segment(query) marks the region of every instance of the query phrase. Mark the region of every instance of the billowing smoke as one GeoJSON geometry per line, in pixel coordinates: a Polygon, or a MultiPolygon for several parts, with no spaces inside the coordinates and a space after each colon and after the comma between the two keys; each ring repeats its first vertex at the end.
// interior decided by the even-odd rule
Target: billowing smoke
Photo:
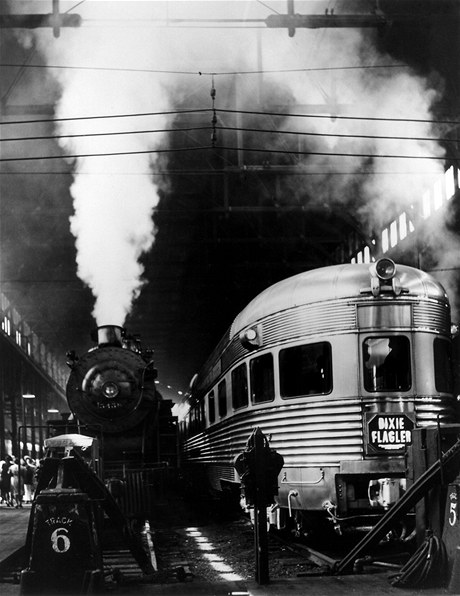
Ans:
{"type": "MultiPolygon", "coordinates": [[[[67,154],[80,156],[75,158],[74,182],[71,188],[75,213],[71,220],[71,230],[76,238],[78,275],[91,289],[95,297],[94,316],[98,324],[123,324],[134,300],[143,286],[141,256],[151,248],[155,234],[152,213],[158,202],[158,193],[150,174],[150,168],[154,160],[148,151],[156,146],[161,139],[135,131],[150,128],[163,128],[164,118],[153,122],[145,118],[122,117],[134,113],[163,112],[167,104],[161,85],[154,78],[148,83],[139,73],[131,72],[126,76],[108,70],[112,64],[121,68],[133,66],[131,56],[147,56],[149,65],[155,60],[155,49],[144,34],[134,29],[123,33],[121,39],[119,31],[88,27],[76,30],[63,30],[61,37],[56,40],[42,32],[39,37],[42,49],[46,54],[50,65],[62,65],[69,68],[55,71],[62,87],[62,95],[56,109],[56,119],[77,116],[79,120],[65,120],[60,124],[58,132],[63,135],[62,144],[67,154]],[[89,157],[95,155],[108,155],[105,157],[89,157]],[[99,120],[93,116],[105,116],[99,120]]],[[[90,7],[92,18],[107,17],[107,3],[92,2],[90,7]]]]}
{"type": "MultiPolygon", "coordinates": [[[[417,140],[437,138],[432,126],[432,106],[439,95],[424,78],[418,76],[406,65],[378,52],[372,45],[370,33],[352,30],[326,30],[321,39],[319,56],[315,53],[312,63],[325,69],[291,76],[289,85],[297,104],[304,105],[307,113],[309,104],[329,104],[331,119],[318,118],[306,119],[300,128],[326,135],[310,142],[311,155],[305,158],[305,164],[314,172],[324,172],[324,177],[306,178],[306,186],[312,201],[341,203],[355,207],[362,222],[372,229],[386,223],[391,215],[421,201],[423,193],[443,171],[442,158],[444,151],[436,141],[417,140]],[[330,176],[331,172],[342,172],[341,176],[330,176]],[[340,65],[349,66],[341,71],[340,65]],[[316,155],[317,152],[332,155],[316,155]]],[[[272,57],[278,69],[289,63],[291,69],[307,67],[299,39],[296,53],[284,56],[278,44],[274,44],[272,57]]],[[[291,127],[299,129],[299,120],[292,118],[291,127]]]]}
{"type": "MultiPolygon", "coordinates": [[[[298,30],[292,39],[284,29],[262,30],[258,47],[258,33],[252,28],[243,29],[154,27],[172,18],[266,18],[270,4],[254,2],[100,2],[89,0],[75,7],[84,20],[82,28],[63,30],[59,39],[52,38],[49,30],[37,34],[49,64],[66,67],[55,71],[62,85],[62,95],[57,108],[57,117],[115,115],[164,111],[200,99],[200,108],[210,108],[211,78],[198,73],[234,73],[239,87],[240,109],[258,110],[271,103],[290,101],[293,112],[309,112],[308,105],[327,103],[331,108],[330,119],[285,119],[282,125],[293,130],[345,136],[312,137],[303,144],[312,154],[298,159],[306,167],[325,175],[304,177],[302,187],[287,189],[297,200],[345,205],[372,231],[388,221],[389,214],[412,209],[421,199],[424,191],[443,171],[442,160],[430,159],[444,154],[436,142],[419,140],[436,134],[429,123],[436,93],[425,80],[374,49],[369,33],[356,30],[298,30]],[[361,158],[320,156],[324,152],[362,154],[361,158]],[[368,116],[369,120],[349,120],[333,117],[341,114],[368,116]],[[330,176],[330,170],[343,170],[343,176],[330,176]],[[405,123],[385,118],[402,118],[405,123]],[[403,154],[417,159],[400,159],[403,154]],[[394,154],[394,159],[379,157],[394,154]]],[[[85,136],[62,139],[67,154],[85,156],[75,159],[75,180],[71,190],[76,210],[70,225],[77,242],[79,275],[92,289],[96,299],[94,315],[98,323],[122,323],[143,285],[140,258],[153,245],[155,233],[151,215],[158,201],[158,190],[149,174],[155,162],[154,154],[134,153],[167,146],[165,135],[140,133],[123,135],[85,136]],[[93,154],[131,153],[131,155],[89,157],[93,154]]],[[[168,117],[147,117],[62,121],[60,134],[89,134],[167,128],[168,117]]],[[[217,107],[236,107],[226,100],[225,88],[231,83],[223,75],[215,77],[217,107]]],[[[281,135],[278,146],[293,146],[281,135]]],[[[74,6],[63,2],[61,10],[74,6]]],[[[264,147],[263,136],[256,141],[264,147]]]]}

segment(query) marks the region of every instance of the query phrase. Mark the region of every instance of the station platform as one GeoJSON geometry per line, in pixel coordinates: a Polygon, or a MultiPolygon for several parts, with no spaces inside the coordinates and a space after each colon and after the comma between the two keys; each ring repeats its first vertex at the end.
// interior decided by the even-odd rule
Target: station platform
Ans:
{"type": "MultiPolygon", "coordinates": [[[[299,594],[317,596],[336,596],[337,594],[359,596],[423,596],[440,596],[453,594],[446,589],[440,588],[401,589],[392,586],[389,580],[392,573],[386,572],[369,574],[330,576],[313,576],[274,580],[265,585],[259,585],[254,581],[210,581],[195,575],[187,581],[163,584],[152,582],[140,583],[111,590],[112,594],[125,594],[134,593],[138,596],[144,594],[164,596],[287,596],[299,594]]],[[[0,505],[0,570],[11,566],[12,561],[20,567],[24,562],[24,549],[30,512],[30,505],[25,505],[21,510],[0,505]]],[[[4,596],[15,596],[20,594],[20,585],[9,579],[6,583],[0,576],[0,593],[4,596]]]]}
{"type": "Polygon", "coordinates": [[[24,504],[23,507],[18,509],[1,504],[0,507],[0,572],[5,565],[11,560],[20,558],[25,545],[28,525],[31,508],[31,504],[24,504]]]}

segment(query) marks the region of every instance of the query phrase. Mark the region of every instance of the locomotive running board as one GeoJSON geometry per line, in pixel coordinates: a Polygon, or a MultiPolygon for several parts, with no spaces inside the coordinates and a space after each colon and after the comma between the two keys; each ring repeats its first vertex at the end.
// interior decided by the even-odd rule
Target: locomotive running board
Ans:
{"type": "Polygon", "coordinates": [[[352,549],[348,555],[332,568],[332,575],[338,575],[347,571],[357,558],[361,557],[367,548],[386,535],[391,529],[392,524],[406,513],[442,478],[447,482],[454,480],[458,473],[460,461],[460,438],[456,443],[447,451],[411,485],[405,493],[366,536],[352,549]]]}

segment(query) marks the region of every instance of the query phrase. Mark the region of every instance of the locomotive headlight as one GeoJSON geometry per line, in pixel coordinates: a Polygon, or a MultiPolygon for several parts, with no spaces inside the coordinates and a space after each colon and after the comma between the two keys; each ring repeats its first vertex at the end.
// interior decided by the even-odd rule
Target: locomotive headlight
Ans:
{"type": "Polygon", "coordinates": [[[396,272],[396,265],[391,259],[387,258],[381,258],[376,262],[375,267],[375,272],[378,278],[384,281],[389,281],[395,276],[396,272]]]}
{"type": "Polygon", "coordinates": [[[114,398],[118,395],[120,390],[118,386],[115,382],[110,381],[105,383],[104,383],[102,387],[102,392],[105,397],[109,399],[113,399],[114,398]]]}

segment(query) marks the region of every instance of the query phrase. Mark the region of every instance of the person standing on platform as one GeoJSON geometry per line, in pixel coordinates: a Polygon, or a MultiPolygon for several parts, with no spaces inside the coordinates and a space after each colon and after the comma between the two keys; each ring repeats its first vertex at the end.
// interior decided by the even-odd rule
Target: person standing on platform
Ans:
{"type": "Polygon", "coordinates": [[[2,502],[6,504],[8,507],[13,506],[12,495],[11,497],[12,487],[12,477],[10,469],[12,458],[11,456],[7,455],[4,462],[2,464],[0,472],[0,484],[1,496],[2,502]]]}
{"type": "Polygon", "coordinates": [[[28,504],[32,502],[34,495],[34,483],[36,467],[32,458],[26,455],[24,459],[25,463],[24,486],[24,503],[28,504]]]}
{"type": "Polygon", "coordinates": [[[19,463],[19,459],[13,456],[13,462],[10,467],[12,478],[12,493],[13,501],[15,504],[15,508],[22,508],[22,504],[24,491],[25,467],[23,458],[19,463]]]}

